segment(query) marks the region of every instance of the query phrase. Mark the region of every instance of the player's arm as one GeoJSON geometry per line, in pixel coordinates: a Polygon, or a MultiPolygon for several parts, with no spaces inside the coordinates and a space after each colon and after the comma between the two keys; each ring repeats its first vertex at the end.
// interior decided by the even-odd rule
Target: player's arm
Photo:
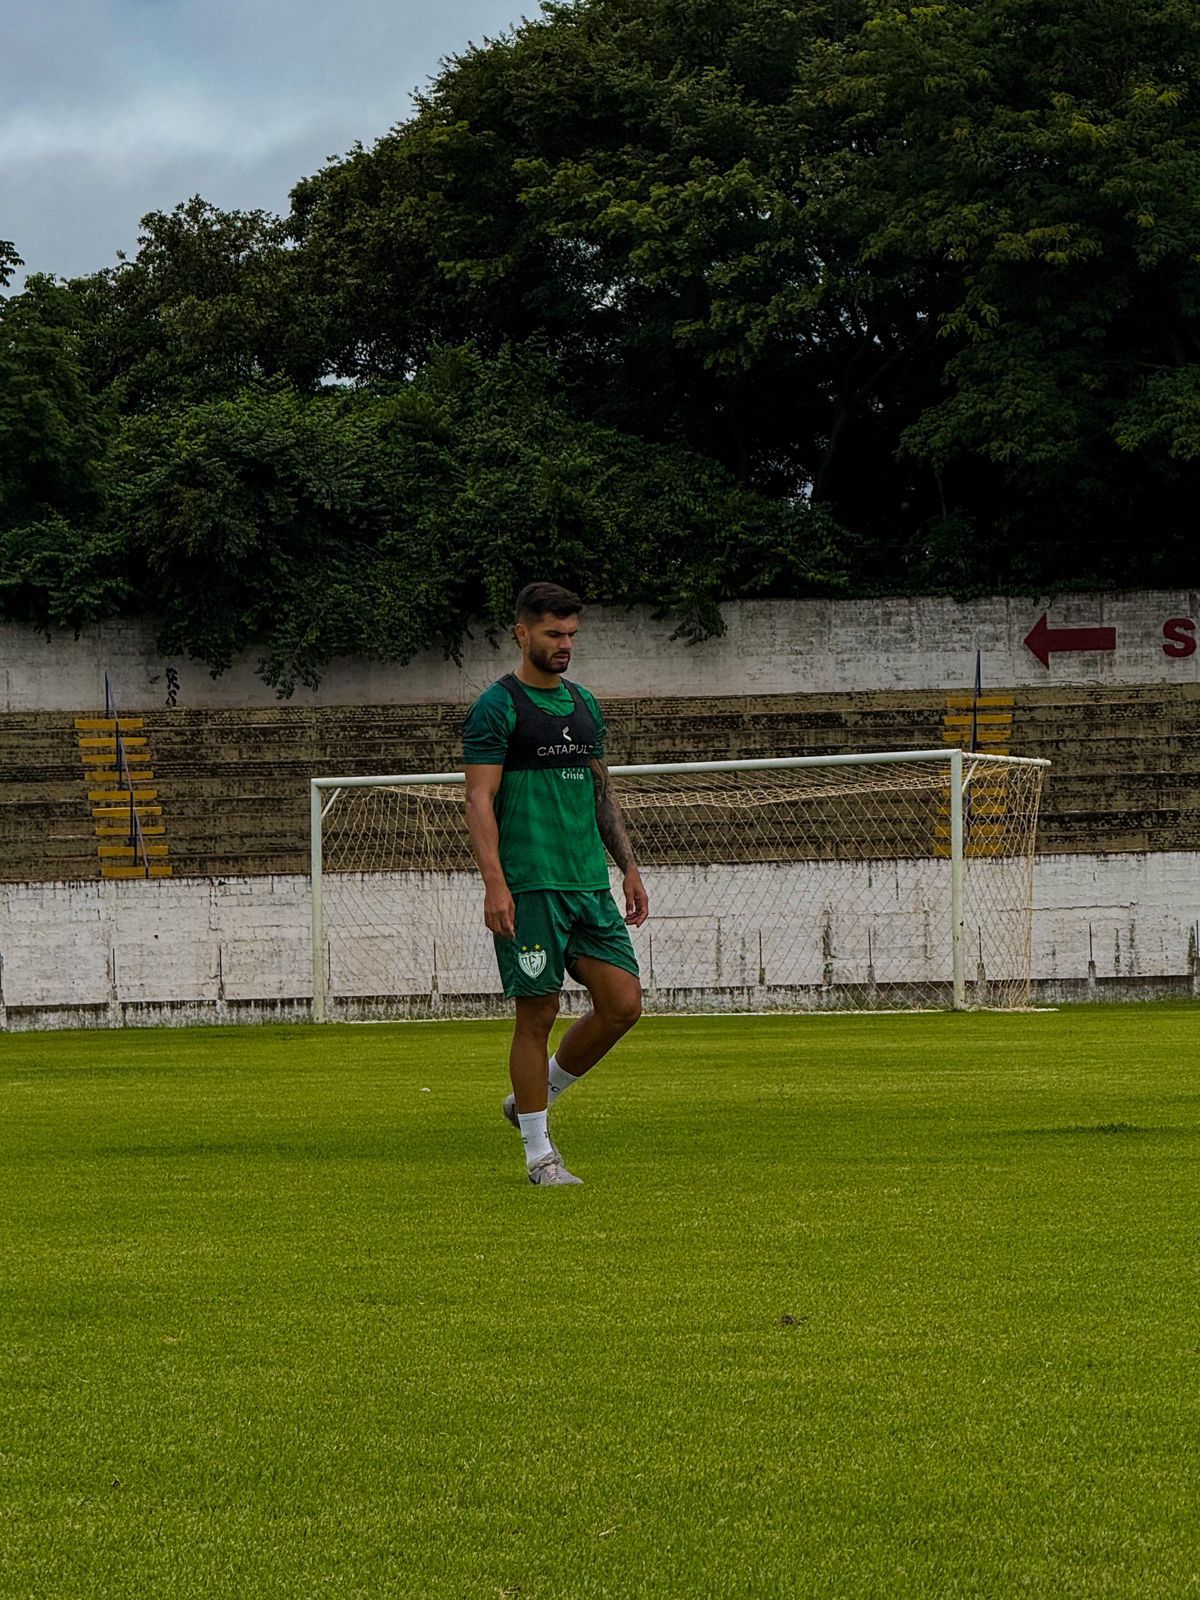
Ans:
{"type": "Polygon", "coordinates": [[[623,874],[623,884],[626,906],[626,923],[639,928],[648,919],[648,896],[630,843],[617,797],[604,761],[593,757],[591,764],[595,789],[597,822],[601,838],[611,857],[623,874]]]}
{"type": "Polygon", "coordinates": [[[484,914],[485,924],[492,933],[508,938],[515,938],[515,905],[505,878],[499,855],[499,830],[493,804],[503,775],[503,765],[465,765],[467,822],[473,852],[485,887],[484,914]]]}

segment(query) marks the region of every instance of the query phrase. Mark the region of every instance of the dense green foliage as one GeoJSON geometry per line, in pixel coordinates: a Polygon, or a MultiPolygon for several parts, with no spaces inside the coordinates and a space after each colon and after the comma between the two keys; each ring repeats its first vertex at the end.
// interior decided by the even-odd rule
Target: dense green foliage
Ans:
{"type": "Polygon", "coordinates": [[[677,618],[688,636],[719,625],[715,601],[740,594],[1015,589],[1197,580],[1190,514],[1200,445],[1200,14],[1189,0],[955,0],[914,7],[863,0],[578,0],[450,62],[403,124],[297,185],[289,218],[220,212],[198,200],[148,218],[136,257],[66,287],[37,280],[0,311],[0,354],[13,400],[0,415],[0,605],[36,619],[84,618],[127,605],[161,613],[167,642],[219,665],[256,637],[282,687],[347,647],[404,659],[428,640],[454,649],[464,616],[499,626],[517,580],[549,574],[610,601],[649,600],[677,618]]]}
{"type": "Polygon", "coordinates": [[[432,639],[451,653],[461,644],[464,618],[506,619],[515,593],[531,572],[565,574],[586,593],[631,606],[647,599],[646,574],[654,573],[653,597],[693,636],[712,628],[715,594],[760,591],[776,578],[801,587],[836,560],[819,538],[823,516],[749,495],[716,465],[572,419],[553,398],[546,364],[502,354],[490,364],[472,352],[452,351],[430,361],[411,383],[359,392],[329,391],[304,400],[284,383],[246,388],[227,399],[181,408],[159,407],[125,422],[115,454],[115,511],[125,571],[163,620],[164,648],[197,651],[215,667],[265,639],[264,676],[286,693],[300,680],[315,684],[322,664],[343,653],[406,660],[432,639]]]}
{"type": "Polygon", "coordinates": [[[549,338],[573,406],[645,436],[687,442],[770,494],[813,493],[850,533],[856,583],[947,588],[1022,583],[1129,581],[1191,568],[1190,475],[1173,444],[1200,357],[1200,12],[1175,0],[1045,6],[1017,0],[908,6],[843,4],[786,8],[775,0],[605,0],[551,10],[546,24],[466,57],[436,83],[418,117],[295,191],[296,234],[330,287],[330,346],[344,371],[393,376],[420,363],[432,340],[549,338]]]}
{"type": "Polygon", "coordinates": [[[554,1111],[555,1134],[584,1187],[539,1191],[525,1183],[520,1141],[500,1116],[509,1033],[504,1023],[14,1034],[0,1057],[5,1496],[0,1542],[6,1594],[106,1600],[237,1600],[690,1597],[1178,1599],[1195,1586],[1200,1433],[1196,1426],[1196,1008],[1137,1005],[1029,1015],[647,1020],[554,1111]]]}

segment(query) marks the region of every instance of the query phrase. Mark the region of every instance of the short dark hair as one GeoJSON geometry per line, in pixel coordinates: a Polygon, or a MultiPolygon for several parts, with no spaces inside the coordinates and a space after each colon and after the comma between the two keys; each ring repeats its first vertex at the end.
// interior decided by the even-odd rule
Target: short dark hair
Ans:
{"type": "Polygon", "coordinates": [[[549,582],[537,582],[526,585],[516,597],[515,621],[528,623],[548,614],[561,618],[579,614],[582,609],[582,602],[579,596],[557,584],[549,582]]]}

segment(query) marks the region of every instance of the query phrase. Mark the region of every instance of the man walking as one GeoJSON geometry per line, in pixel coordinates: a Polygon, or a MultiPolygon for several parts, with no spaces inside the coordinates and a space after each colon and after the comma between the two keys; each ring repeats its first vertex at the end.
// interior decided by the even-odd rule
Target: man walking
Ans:
{"type": "Polygon", "coordinates": [[[484,884],[484,921],[493,934],[504,994],[515,1000],[516,1018],[509,1060],[512,1091],[503,1104],[504,1116],[521,1132],[530,1182],[541,1185],[579,1184],[548,1137],[548,1107],[595,1065],[636,1022],[642,1010],[639,971],[627,926],[641,926],[649,916],[647,895],[604,764],[605,724],[593,695],[563,676],[571,661],[582,605],[579,597],[552,583],[527,585],[517,597],[515,635],[522,652],[521,665],[484,691],[467,713],[464,735],[467,817],[473,850],[484,884]],[[573,1023],[550,1059],[546,1055],[566,971],[589,990],[592,1009],[573,1023]],[[623,874],[624,919],[610,893],[605,847],[623,874]]]}

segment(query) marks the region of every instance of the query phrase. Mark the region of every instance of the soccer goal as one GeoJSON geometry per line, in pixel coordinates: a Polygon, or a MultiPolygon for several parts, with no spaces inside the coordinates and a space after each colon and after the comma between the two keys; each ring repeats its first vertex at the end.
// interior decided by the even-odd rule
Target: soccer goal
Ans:
{"type": "MultiPolygon", "coordinates": [[[[634,935],[649,1012],[1018,1008],[1030,1001],[1033,850],[1046,761],[942,750],[616,767],[610,768],[651,899],[651,920],[634,935]]],[[[505,1011],[466,826],[462,773],[316,779],[311,786],[313,1019],[491,1015],[505,1011]]]]}

